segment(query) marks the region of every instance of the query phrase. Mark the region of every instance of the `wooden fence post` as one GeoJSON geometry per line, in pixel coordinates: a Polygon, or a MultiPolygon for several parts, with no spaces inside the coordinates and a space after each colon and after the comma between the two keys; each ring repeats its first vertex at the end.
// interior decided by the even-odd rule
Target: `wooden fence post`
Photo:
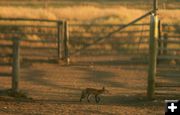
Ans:
{"type": "Polygon", "coordinates": [[[61,46],[62,32],[62,24],[59,20],[57,23],[57,37],[58,51],[58,61],[60,61],[61,57],[61,46]]]}
{"type": "Polygon", "coordinates": [[[163,49],[162,51],[163,45],[163,41],[161,32],[162,30],[161,26],[161,22],[162,21],[158,20],[158,48],[160,48],[158,51],[158,55],[162,55],[163,49]]]}
{"type": "Polygon", "coordinates": [[[14,38],[13,41],[13,63],[12,74],[13,72],[12,81],[12,91],[14,92],[18,92],[19,90],[19,77],[20,63],[20,47],[19,38],[14,38]]]}
{"type": "Polygon", "coordinates": [[[163,55],[167,55],[167,47],[168,39],[168,35],[169,34],[165,33],[164,34],[163,47],[163,55]]]}
{"type": "Polygon", "coordinates": [[[69,52],[69,37],[68,24],[66,20],[64,23],[64,55],[66,63],[69,64],[70,63],[69,52]]]}
{"type": "Polygon", "coordinates": [[[148,99],[152,100],[154,98],[155,82],[156,71],[157,57],[157,51],[158,47],[157,49],[158,32],[158,18],[157,16],[152,14],[151,16],[150,29],[150,35],[149,50],[149,65],[148,76],[148,80],[147,95],[148,99]]]}
{"type": "Polygon", "coordinates": [[[161,48],[162,49],[161,52],[162,55],[166,55],[167,53],[167,48],[168,36],[167,32],[169,29],[170,28],[167,29],[167,26],[169,25],[163,24],[162,27],[162,33],[163,31],[161,45],[162,45],[161,48]]]}

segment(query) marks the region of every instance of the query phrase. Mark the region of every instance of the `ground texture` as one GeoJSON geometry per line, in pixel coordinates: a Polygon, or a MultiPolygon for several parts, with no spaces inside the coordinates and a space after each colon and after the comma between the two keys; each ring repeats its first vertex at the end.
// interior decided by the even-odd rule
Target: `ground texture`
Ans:
{"type": "MultiPolygon", "coordinates": [[[[156,100],[152,101],[148,101],[146,98],[147,76],[147,65],[138,63],[128,62],[131,58],[119,56],[101,56],[85,57],[81,56],[72,58],[72,63],[68,66],[61,64],[60,65],[56,64],[41,63],[25,64],[21,66],[21,76],[20,89],[29,94],[27,95],[33,99],[15,99],[11,97],[5,96],[0,96],[0,115],[20,114],[39,115],[81,115],[136,115],[164,115],[164,99],[171,98],[172,95],[159,95],[156,100]],[[81,90],[87,87],[102,88],[104,85],[109,92],[109,93],[101,96],[103,100],[97,105],[92,97],[90,104],[85,100],[82,102],[78,102],[81,94],[81,90]]],[[[0,78],[0,85],[1,89],[6,89],[4,88],[10,87],[10,79],[6,78],[0,78]]]]}

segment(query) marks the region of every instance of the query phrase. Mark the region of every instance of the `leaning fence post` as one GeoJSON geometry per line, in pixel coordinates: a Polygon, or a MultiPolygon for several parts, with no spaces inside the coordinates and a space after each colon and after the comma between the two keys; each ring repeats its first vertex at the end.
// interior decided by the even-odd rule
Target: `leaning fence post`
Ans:
{"type": "Polygon", "coordinates": [[[13,72],[12,81],[12,91],[14,92],[18,92],[19,90],[19,77],[20,63],[20,47],[19,38],[14,38],[13,41],[13,63],[12,74],[13,72]]]}
{"type": "Polygon", "coordinates": [[[69,64],[70,63],[69,50],[69,34],[68,27],[68,23],[66,20],[64,23],[64,54],[66,63],[69,64]]]}
{"type": "Polygon", "coordinates": [[[155,14],[155,17],[152,13],[151,17],[150,28],[150,35],[149,50],[149,63],[148,76],[148,80],[147,95],[149,100],[150,98],[150,100],[154,98],[155,84],[156,67],[157,61],[157,51],[158,47],[157,49],[158,32],[158,18],[155,14]]]}

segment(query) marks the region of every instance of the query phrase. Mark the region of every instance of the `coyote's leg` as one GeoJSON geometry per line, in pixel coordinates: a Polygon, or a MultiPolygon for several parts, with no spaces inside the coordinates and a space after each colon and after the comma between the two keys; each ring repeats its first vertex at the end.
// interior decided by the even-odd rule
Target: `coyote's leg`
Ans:
{"type": "Polygon", "coordinates": [[[97,95],[95,95],[95,99],[96,103],[99,103],[100,101],[100,97],[97,95]]]}
{"type": "Polygon", "coordinates": [[[87,101],[90,102],[90,96],[92,95],[88,94],[87,97],[87,101]]]}

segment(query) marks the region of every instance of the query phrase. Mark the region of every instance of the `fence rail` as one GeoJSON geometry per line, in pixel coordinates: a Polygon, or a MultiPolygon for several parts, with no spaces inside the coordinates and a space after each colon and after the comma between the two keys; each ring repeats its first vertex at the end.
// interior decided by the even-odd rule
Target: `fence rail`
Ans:
{"type": "Polygon", "coordinates": [[[56,20],[43,19],[39,19],[27,18],[2,18],[1,16],[0,20],[3,21],[31,21],[35,22],[33,21],[40,22],[54,22],[52,23],[57,22],[58,22],[62,24],[64,22],[56,20]]]}

